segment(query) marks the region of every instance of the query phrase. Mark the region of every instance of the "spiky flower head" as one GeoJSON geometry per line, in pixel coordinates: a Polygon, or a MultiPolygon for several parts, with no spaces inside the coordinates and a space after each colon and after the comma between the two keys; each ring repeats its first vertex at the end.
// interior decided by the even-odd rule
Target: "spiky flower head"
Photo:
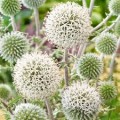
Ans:
{"type": "Polygon", "coordinates": [[[10,32],[12,33],[8,33],[4,34],[5,35],[1,38],[0,45],[0,53],[3,58],[7,61],[12,62],[10,63],[16,62],[18,58],[19,58],[24,54],[27,52],[28,48],[28,41],[26,37],[25,37],[23,33],[19,32],[10,32]]]}
{"type": "Polygon", "coordinates": [[[115,26],[115,32],[119,37],[120,35],[120,21],[118,21],[115,26]]]}
{"type": "Polygon", "coordinates": [[[19,105],[15,108],[14,115],[15,120],[47,120],[46,114],[44,110],[41,108],[35,105],[28,103],[23,103],[19,105]]]}
{"type": "Polygon", "coordinates": [[[117,45],[117,37],[114,35],[110,33],[104,33],[100,34],[98,37],[97,35],[95,42],[96,40],[95,47],[97,51],[106,55],[110,55],[114,53],[116,49],[117,45]]]}
{"type": "Polygon", "coordinates": [[[46,0],[22,0],[22,2],[26,7],[31,9],[38,8],[44,3],[45,3],[46,0]]]}
{"type": "Polygon", "coordinates": [[[117,90],[113,82],[102,82],[100,86],[99,87],[99,92],[101,97],[103,101],[109,101],[113,99],[117,96],[117,90]]]}
{"type": "Polygon", "coordinates": [[[61,80],[62,79],[60,73],[59,69],[52,59],[46,54],[38,53],[33,53],[29,54],[25,54],[22,58],[18,60],[16,65],[14,69],[14,83],[19,92],[26,98],[29,99],[43,99],[50,96],[57,90],[61,80]]]}
{"type": "Polygon", "coordinates": [[[16,15],[20,10],[21,9],[21,5],[20,0],[0,0],[0,11],[3,15],[10,16],[16,15]]]}
{"type": "Polygon", "coordinates": [[[109,4],[109,8],[110,12],[117,16],[120,15],[120,0],[111,0],[109,4]]]}
{"type": "Polygon", "coordinates": [[[95,88],[89,86],[88,84],[84,83],[80,84],[82,83],[76,82],[78,83],[75,83],[71,86],[67,87],[63,92],[62,97],[62,104],[64,112],[68,120],[93,120],[93,119],[96,115],[99,109],[99,106],[101,102],[100,99],[99,93],[96,90],[95,92],[95,88]]]}
{"type": "Polygon", "coordinates": [[[78,61],[78,66],[77,71],[80,76],[84,78],[90,79],[94,79],[98,77],[100,77],[98,76],[102,73],[103,69],[103,62],[97,55],[90,53],[83,55],[78,61]]]}
{"type": "Polygon", "coordinates": [[[73,2],[69,2],[61,4],[60,4],[54,8],[53,9],[46,18],[45,21],[45,33],[49,41],[50,39],[52,42],[60,47],[69,47],[75,45],[79,43],[84,43],[88,38],[90,34],[91,28],[92,30],[90,19],[88,12],[88,9],[81,6],[73,2]]]}
{"type": "Polygon", "coordinates": [[[0,98],[5,99],[5,100],[10,98],[12,94],[12,91],[9,85],[5,84],[0,84],[0,98]]]}

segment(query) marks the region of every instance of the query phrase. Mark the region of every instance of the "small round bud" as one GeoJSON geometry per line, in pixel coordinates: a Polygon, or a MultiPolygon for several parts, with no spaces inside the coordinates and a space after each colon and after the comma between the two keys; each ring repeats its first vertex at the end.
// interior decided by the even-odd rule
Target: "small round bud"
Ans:
{"type": "Polygon", "coordinates": [[[54,62],[47,54],[37,53],[30,53],[32,54],[27,54],[23,55],[23,57],[17,61],[17,63],[14,69],[14,83],[17,90],[27,99],[33,99],[37,100],[39,99],[43,99],[47,97],[49,97],[54,94],[53,93],[57,91],[58,87],[60,84],[60,82],[62,79],[60,72],[58,67],[54,62]]]}
{"type": "Polygon", "coordinates": [[[77,44],[86,42],[91,32],[90,32],[92,28],[91,25],[90,16],[89,18],[89,13],[88,9],[81,6],[73,2],[69,2],[61,4],[60,4],[54,8],[53,9],[48,15],[45,20],[45,33],[47,37],[47,39],[52,41],[52,42],[60,47],[65,47],[63,48],[70,47],[71,47],[77,44]]]}
{"type": "Polygon", "coordinates": [[[28,103],[23,103],[19,105],[15,108],[14,115],[15,120],[47,120],[47,117],[45,111],[41,108],[35,105],[28,103]]]}
{"type": "Polygon", "coordinates": [[[99,88],[99,92],[101,97],[103,100],[104,101],[109,101],[113,99],[117,96],[117,90],[113,82],[102,82],[102,83],[99,88]]]}
{"type": "Polygon", "coordinates": [[[12,63],[16,62],[18,58],[20,58],[23,54],[27,52],[28,48],[28,44],[27,40],[28,42],[27,38],[22,34],[24,33],[18,32],[10,32],[12,33],[8,33],[4,34],[5,35],[1,38],[0,45],[0,51],[1,55],[5,60],[10,62],[12,63]]]}
{"type": "Polygon", "coordinates": [[[3,15],[10,16],[16,15],[20,10],[21,9],[21,5],[20,0],[0,0],[0,11],[3,15]]]}
{"type": "Polygon", "coordinates": [[[31,9],[38,8],[44,3],[45,3],[46,0],[22,0],[23,5],[26,6],[26,7],[31,9]]]}
{"type": "Polygon", "coordinates": [[[109,4],[109,8],[110,12],[117,16],[120,15],[120,0],[111,0],[109,4]]]}
{"type": "Polygon", "coordinates": [[[91,53],[89,54],[84,55],[79,59],[78,63],[78,67],[77,70],[79,75],[84,78],[90,79],[94,79],[98,77],[99,77],[103,70],[103,64],[102,60],[96,55],[91,53]]]}
{"type": "Polygon", "coordinates": [[[116,49],[117,45],[117,37],[114,35],[110,33],[103,33],[101,34],[97,37],[96,38],[95,42],[96,40],[95,47],[97,51],[106,55],[110,55],[114,53],[116,49]]]}
{"type": "Polygon", "coordinates": [[[88,84],[84,83],[80,84],[78,81],[77,83],[75,83],[71,86],[67,87],[63,92],[62,97],[62,102],[63,110],[68,120],[93,120],[95,118],[100,106],[100,102],[101,103],[99,94],[95,89],[95,88],[89,86],[88,84]]]}
{"type": "Polygon", "coordinates": [[[5,99],[5,100],[10,98],[12,94],[12,91],[9,85],[4,84],[0,84],[0,97],[1,99],[5,99]]]}

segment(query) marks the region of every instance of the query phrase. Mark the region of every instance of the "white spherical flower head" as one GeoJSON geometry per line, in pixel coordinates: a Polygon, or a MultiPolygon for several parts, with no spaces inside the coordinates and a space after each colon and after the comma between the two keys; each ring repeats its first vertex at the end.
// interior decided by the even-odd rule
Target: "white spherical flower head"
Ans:
{"type": "Polygon", "coordinates": [[[29,47],[28,41],[26,37],[23,33],[17,31],[13,32],[4,34],[4,37],[3,35],[0,41],[0,53],[3,58],[7,61],[11,62],[12,63],[16,62],[17,60],[18,59],[24,54],[28,51],[28,45],[29,47]]]}
{"type": "Polygon", "coordinates": [[[90,34],[91,28],[92,30],[90,19],[88,12],[88,9],[81,6],[73,2],[69,2],[61,4],[60,4],[54,8],[53,9],[46,18],[45,21],[45,32],[48,39],[49,40],[53,41],[52,42],[60,47],[70,47],[79,43],[84,43],[88,38],[90,34]]]}
{"type": "Polygon", "coordinates": [[[112,99],[116,98],[117,94],[118,95],[116,87],[113,82],[101,82],[101,85],[99,87],[99,92],[101,97],[103,101],[104,102],[114,100],[112,99]]]}
{"type": "Polygon", "coordinates": [[[97,51],[106,55],[111,55],[115,52],[117,45],[117,38],[114,34],[108,33],[104,33],[100,34],[100,35],[96,37],[95,43],[95,47],[97,51]]]}
{"type": "Polygon", "coordinates": [[[22,0],[23,5],[26,6],[26,7],[31,9],[38,8],[44,3],[45,3],[46,0],[22,0]]]}
{"type": "Polygon", "coordinates": [[[95,79],[100,76],[103,71],[103,61],[95,54],[89,53],[84,55],[78,60],[77,71],[79,76],[86,79],[95,79]]]}
{"type": "Polygon", "coordinates": [[[117,16],[120,15],[120,0],[111,0],[109,4],[109,9],[111,13],[114,13],[112,14],[117,16]]]}
{"type": "Polygon", "coordinates": [[[95,88],[89,86],[88,84],[84,83],[80,84],[82,83],[76,82],[78,83],[75,83],[71,86],[70,86],[63,91],[62,97],[62,101],[63,109],[68,120],[93,120],[93,119],[96,115],[99,109],[100,103],[101,103],[99,94],[95,89],[95,88]]]}
{"type": "Polygon", "coordinates": [[[28,103],[23,103],[19,105],[15,108],[14,115],[14,119],[17,120],[47,120],[47,117],[45,111],[41,108],[35,105],[28,103]]]}
{"type": "Polygon", "coordinates": [[[46,54],[36,53],[32,53],[30,54],[25,54],[22,58],[18,60],[16,65],[14,69],[14,83],[16,87],[16,88],[25,98],[30,99],[43,99],[50,96],[57,90],[61,80],[62,79],[60,73],[59,69],[52,59],[46,54]]]}
{"type": "Polygon", "coordinates": [[[0,11],[3,15],[10,16],[16,15],[20,10],[21,8],[21,4],[20,0],[0,0],[0,11]]]}

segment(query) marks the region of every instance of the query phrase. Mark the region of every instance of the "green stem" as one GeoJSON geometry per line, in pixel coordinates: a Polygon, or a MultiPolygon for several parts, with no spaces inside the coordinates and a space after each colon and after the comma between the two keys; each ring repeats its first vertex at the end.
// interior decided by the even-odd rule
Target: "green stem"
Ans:
{"type": "Polygon", "coordinates": [[[50,103],[50,102],[46,97],[45,101],[47,109],[49,119],[52,120],[54,120],[54,118],[52,110],[50,103]]]}
{"type": "Polygon", "coordinates": [[[116,55],[117,57],[117,52],[120,46],[120,37],[117,44],[117,46],[116,50],[112,57],[110,65],[110,69],[109,76],[110,78],[113,74],[114,66],[116,55]]]}
{"type": "Polygon", "coordinates": [[[13,16],[11,16],[11,22],[13,30],[13,31],[17,31],[17,26],[15,22],[15,17],[13,16]]]}
{"type": "Polygon", "coordinates": [[[36,36],[39,36],[40,28],[39,13],[38,8],[35,8],[34,11],[35,20],[36,28],[36,36]]]}
{"type": "Polygon", "coordinates": [[[95,0],[91,0],[90,4],[89,13],[90,17],[91,17],[94,6],[95,0]]]}
{"type": "Polygon", "coordinates": [[[68,86],[69,86],[69,81],[68,68],[68,49],[65,49],[64,52],[64,60],[65,64],[64,73],[65,85],[68,86]]]}
{"type": "Polygon", "coordinates": [[[112,13],[109,13],[107,17],[99,24],[90,32],[94,32],[104,25],[110,18],[112,15],[112,13]]]}

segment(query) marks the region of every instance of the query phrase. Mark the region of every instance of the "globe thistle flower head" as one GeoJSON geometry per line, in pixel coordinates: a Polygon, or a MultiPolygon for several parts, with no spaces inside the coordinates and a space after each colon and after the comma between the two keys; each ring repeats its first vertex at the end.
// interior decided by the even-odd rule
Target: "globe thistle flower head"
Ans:
{"type": "Polygon", "coordinates": [[[109,4],[109,9],[111,13],[114,13],[112,14],[117,16],[120,15],[120,0],[111,0],[109,4]]]}
{"type": "Polygon", "coordinates": [[[30,53],[32,54],[27,54],[23,55],[23,57],[17,61],[17,63],[14,69],[14,83],[17,90],[27,99],[33,99],[37,100],[39,99],[43,99],[52,95],[57,90],[61,80],[62,80],[59,69],[52,59],[46,54],[38,53],[30,53]]]}
{"type": "Polygon", "coordinates": [[[5,99],[6,100],[10,98],[12,94],[12,91],[9,85],[4,84],[0,84],[0,97],[1,99],[5,99]]]}
{"type": "Polygon", "coordinates": [[[84,78],[89,79],[94,79],[98,77],[99,77],[103,70],[103,63],[101,59],[96,55],[91,53],[84,55],[78,60],[78,66],[77,70],[78,74],[79,75],[84,78]]]}
{"type": "Polygon", "coordinates": [[[117,96],[117,90],[113,82],[102,82],[100,86],[99,87],[99,92],[101,97],[103,101],[109,101],[113,99],[117,96]]]}
{"type": "Polygon", "coordinates": [[[38,8],[44,3],[45,3],[46,0],[22,0],[23,5],[26,6],[26,7],[31,9],[38,8]]]}
{"type": "Polygon", "coordinates": [[[28,48],[28,44],[27,39],[23,34],[24,33],[18,32],[10,32],[12,33],[8,33],[4,34],[5,35],[1,38],[0,45],[0,53],[1,55],[5,60],[11,62],[9,63],[13,63],[16,62],[18,58],[20,58],[23,54],[27,52],[28,48]]]}
{"type": "Polygon", "coordinates": [[[62,97],[62,104],[64,112],[68,120],[93,120],[93,119],[96,115],[99,109],[100,103],[101,103],[99,94],[96,90],[95,92],[95,88],[91,87],[86,83],[82,83],[82,84],[78,82],[76,83],[75,83],[71,86],[67,87],[63,92],[62,97]]]}
{"type": "Polygon", "coordinates": [[[70,47],[79,43],[85,43],[88,38],[90,34],[91,29],[92,29],[89,15],[88,10],[88,9],[81,6],[73,2],[69,2],[61,4],[60,4],[54,8],[52,10],[48,15],[45,20],[45,33],[48,40],[49,40],[60,47],[70,47]]]}
{"type": "Polygon", "coordinates": [[[47,117],[45,111],[41,108],[35,105],[28,103],[23,103],[19,105],[15,108],[14,115],[15,120],[47,120],[47,117]]]}
{"type": "Polygon", "coordinates": [[[96,40],[95,47],[97,51],[106,55],[110,55],[114,53],[116,49],[117,45],[117,37],[114,35],[110,33],[104,33],[100,34],[97,38],[96,36],[96,40]]]}
{"type": "Polygon", "coordinates": [[[0,12],[4,15],[9,16],[13,16],[17,14],[20,10],[21,8],[21,4],[20,0],[0,0],[0,12]]]}
{"type": "Polygon", "coordinates": [[[119,37],[120,35],[120,22],[118,21],[115,26],[115,32],[119,37]]]}

